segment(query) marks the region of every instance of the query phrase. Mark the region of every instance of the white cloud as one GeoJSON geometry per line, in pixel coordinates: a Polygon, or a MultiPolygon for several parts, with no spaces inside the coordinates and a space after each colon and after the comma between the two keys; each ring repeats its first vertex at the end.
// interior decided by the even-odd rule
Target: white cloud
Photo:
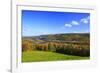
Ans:
{"type": "Polygon", "coordinates": [[[85,18],[83,18],[79,21],[83,23],[85,24],[89,23],[90,16],[89,18],[89,16],[85,18]]]}
{"type": "Polygon", "coordinates": [[[69,23],[67,23],[64,25],[65,26],[61,28],[65,29],[67,27],[77,26],[81,24],[80,23],[88,24],[90,19],[90,17],[88,16],[84,18],[83,18],[78,21],[73,20],[69,23]]]}
{"type": "Polygon", "coordinates": [[[65,27],[72,27],[72,25],[70,24],[65,24],[65,27]]]}
{"type": "Polygon", "coordinates": [[[71,24],[74,25],[78,25],[80,24],[76,21],[72,21],[71,24]]]}
{"type": "Polygon", "coordinates": [[[74,21],[69,22],[71,23],[66,23],[63,28],[64,29],[67,27],[71,27],[75,25],[79,25],[79,23],[78,22],[73,20],[74,21]]]}

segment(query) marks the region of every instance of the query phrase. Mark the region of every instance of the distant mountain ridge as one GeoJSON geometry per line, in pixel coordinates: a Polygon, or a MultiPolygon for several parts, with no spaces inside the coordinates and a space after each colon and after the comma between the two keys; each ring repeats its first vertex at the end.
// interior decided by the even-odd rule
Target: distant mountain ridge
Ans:
{"type": "Polygon", "coordinates": [[[89,42],[90,40],[90,33],[65,33],[63,34],[49,34],[45,35],[35,36],[23,37],[23,39],[29,39],[37,41],[36,40],[40,41],[38,40],[43,41],[54,41],[67,42],[69,41],[74,42],[79,42],[77,41],[81,42],[79,41],[84,42],[89,42]]]}

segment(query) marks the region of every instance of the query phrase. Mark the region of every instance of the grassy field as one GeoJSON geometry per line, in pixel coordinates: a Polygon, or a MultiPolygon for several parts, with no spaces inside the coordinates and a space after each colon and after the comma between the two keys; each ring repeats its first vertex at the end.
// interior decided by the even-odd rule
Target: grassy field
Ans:
{"type": "Polygon", "coordinates": [[[53,61],[66,60],[82,60],[89,59],[89,57],[82,57],[78,56],[66,55],[52,52],[38,51],[32,51],[30,52],[22,52],[22,62],[34,62],[47,61],[53,61]]]}

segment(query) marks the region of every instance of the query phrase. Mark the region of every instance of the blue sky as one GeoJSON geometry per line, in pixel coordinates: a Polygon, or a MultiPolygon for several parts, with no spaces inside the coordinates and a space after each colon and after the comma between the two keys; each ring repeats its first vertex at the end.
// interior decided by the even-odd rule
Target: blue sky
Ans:
{"type": "Polygon", "coordinates": [[[35,36],[49,34],[53,34],[68,33],[89,33],[90,31],[90,14],[88,13],[83,13],[67,12],[58,12],[44,11],[40,11],[26,10],[22,10],[22,35],[25,36],[35,36]]]}

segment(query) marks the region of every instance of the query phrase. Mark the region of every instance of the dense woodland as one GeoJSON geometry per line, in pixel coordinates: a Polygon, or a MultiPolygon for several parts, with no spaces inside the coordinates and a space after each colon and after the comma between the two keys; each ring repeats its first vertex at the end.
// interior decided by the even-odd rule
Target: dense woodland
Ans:
{"type": "Polygon", "coordinates": [[[82,33],[78,34],[80,33],[76,33],[72,34],[74,33],[71,33],[67,34],[57,34],[43,35],[38,36],[24,37],[22,39],[22,50],[23,52],[32,51],[38,50],[39,51],[49,51],[63,54],[82,56],[90,56],[90,41],[89,37],[90,39],[90,34],[88,33],[82,33]]]}

